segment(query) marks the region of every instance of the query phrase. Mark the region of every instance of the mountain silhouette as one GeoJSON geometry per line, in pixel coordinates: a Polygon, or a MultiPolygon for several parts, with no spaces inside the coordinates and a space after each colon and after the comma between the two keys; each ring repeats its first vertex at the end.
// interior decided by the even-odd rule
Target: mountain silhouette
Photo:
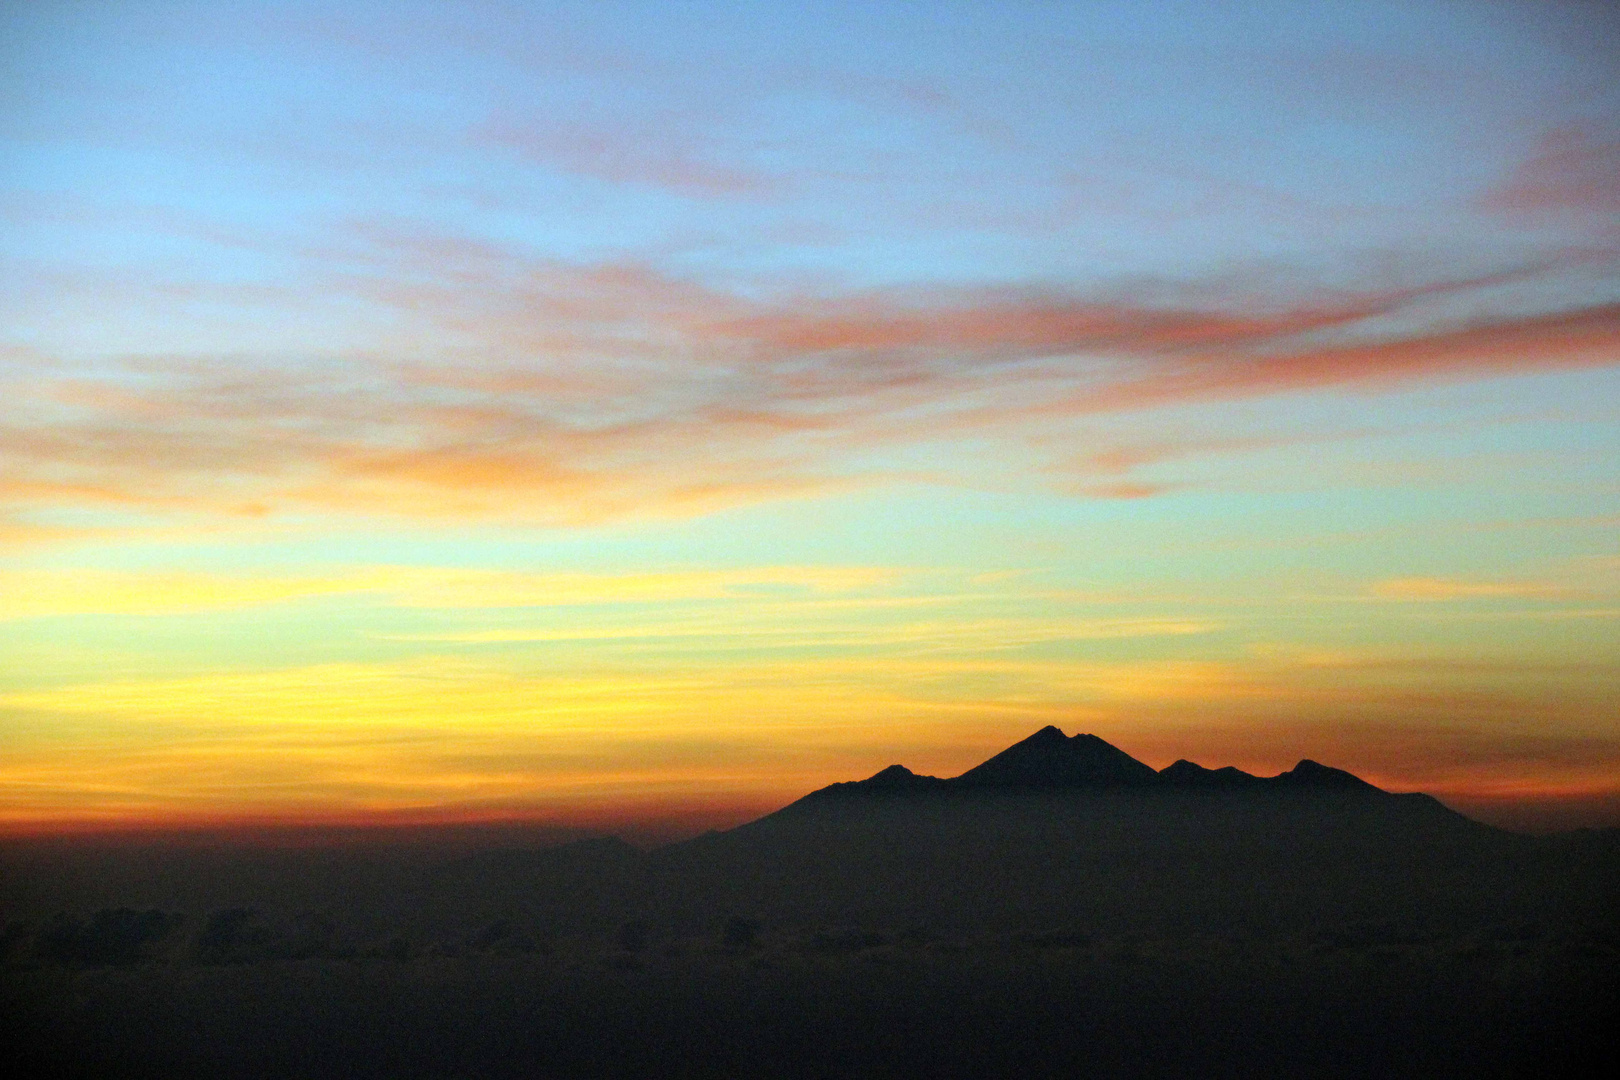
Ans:
{"type": "Polygon", "coordinates": [[[1047,788],[1152,784],[1159,775],[1150,767],[1094,735],[1083,734],[1067,737],[1056,726],[1047,726],[954,779],[954,784],[965,787],[1047,788]]]}
{"type": "Polygon", "coordinates": [[[1231,766],[1209,769],[1185,759],[1181,759],[1157,773],[1161,780],[1166,783],[1194,787],[1252,787],[1264,785],[1269,781],[1231,766]]]}
{"type": "Polygon", "coordinates": [[[1391,794],[1345,771],[1303,758],[1294,768],[1272,777],[1259,777],[1230,766],[1211,769],[1182,758],[1159,772],[1095,735],[1084,733],[1068,736],[1056,726],[1047,726],[956,777],[946,779],[916,774],[902,765],[894,764],[863,780],[836,783],[811,793],[800,802],[820,802],[830,798],[873,795],[1009,794],[1065,791],[1207,789],[1256,792],[1325,790],[1366,795],[1391,794]]]}
{"type": "Polygon", "coordinates": [[[715,911],[741,912],[768,925],[925,926],[948,933],[1076,928],[1113,933],[1255,933],[1375,918],[1498,917],[1506,898],[1527,885],[1528,839],[1475,822],[1421,793],[1389,793],[1347,772],[1307,759],[1271,778],[1181,760],[1159,772],[1100,738],[1046,727],[953,778],[920,775],[896,763],[865,779],[828,785],[750,823],[649,852],[649,919],[698,926],[715,911]]]}

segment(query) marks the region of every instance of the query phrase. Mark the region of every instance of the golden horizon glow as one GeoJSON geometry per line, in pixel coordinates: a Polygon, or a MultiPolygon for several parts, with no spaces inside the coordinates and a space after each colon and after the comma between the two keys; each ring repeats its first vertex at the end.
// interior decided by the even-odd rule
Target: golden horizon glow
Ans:
{"type": "Polygon", "coordinates": [[[1002,5],[919,12],[878,2],[823,20],[781,17],[769,5],[578,7],[563,23],[533,5],[459,6],[428,19],[382,4],[148,7],[119,0],[85,9],[38,3],[0,9],[0,464],[0,831],[214,821],[726,820],[892,764],[956,773],[1045,724],[1093,732],[1156,766],[1181,758],[1274,774],[1305,757],[1472,806],[1557,805],[1571,822],[1620,823],[1620,103],[1603,15],[1362,5],[1332,23],[1269,7],[1258,38],[1243,19],[1190,20],[1171,5],[1002,5]]]}

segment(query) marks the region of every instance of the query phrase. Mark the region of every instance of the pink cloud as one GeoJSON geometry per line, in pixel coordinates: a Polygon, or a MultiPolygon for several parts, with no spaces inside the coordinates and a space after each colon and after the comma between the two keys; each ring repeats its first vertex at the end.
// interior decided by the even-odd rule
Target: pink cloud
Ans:
{"type": "MultiPolygon", "coordinates": [[[[641,263],[572,265],[487,242],[393,226],[335,235],[322,294],[356,296],[397,316],[392,335],[370,354],[306,365],[147,359],[95,376],[21,358],[0,408],[0,515],[57,506],[132,506],[237,513],[315,506],[369,513],[577,522],[640,514],[680,514],[862,481],[851,461],[872,448],[961,437],[1029,440],[1033,424],[1334,387],[1386,391],[1416,382],[1620,364],[1620,304],[1597,304],[1561,312],[1483,317],[1465,326],[1428,326],[1418,317],[1428,301],[1472,294],[1536,271],[1511,271],[1402,287],[1307,294],[1288,304],[1145,304],[1012,289],[765,296],[682,278],[641,263]],[[1415,329],[1388,330],[1394,315],[1415,329]]],[[[1062,448],[1068,463],[1048,470],[1048,481],[1091,498],[1144,498],[1173,485],[1133,470],[1173,458],[1253,448],[1252,439],[1218,436],[1062,448]]]]}
{"type": "Polygon", "coordinates": [[[1613,365],[1620,362],[1620,304],[1607,304],[1563,313],[1482,321],[1464,327],[1372,343],[1318,346],[1259,343],[1263,347],[1226,353],[1203,354],[1174,361],[1163,368],[1074,395],[1052,406],[1056,411],[1111,412],[1193,401],[1230,399],[1337,386],[1386,388],[1423,379],[1483,377],[1502,374],[1613,365]]]}
{"type": "Polygon", "coordinates": [[[1520,163],[1505,183],[1485,196],[1481,203],[1488,209],[1516,215],[1564,211],[1599,213],[1620,213],[1620,139],[1582,127],[1565,127],[1546,134],[1530,157],[1520,163]]]}
{"type": "Polygon", "coordinates": [[[517,152],[530,159],[565,171],[613,183],[644,185],[698,198],[759,198],[780,190],[782,178],[761,171],[722,162],[725,150],[717,141],[676,125],[635,128],[548,123],[500,119],[488,123],[480,132],[481,139],[517,152]]]}

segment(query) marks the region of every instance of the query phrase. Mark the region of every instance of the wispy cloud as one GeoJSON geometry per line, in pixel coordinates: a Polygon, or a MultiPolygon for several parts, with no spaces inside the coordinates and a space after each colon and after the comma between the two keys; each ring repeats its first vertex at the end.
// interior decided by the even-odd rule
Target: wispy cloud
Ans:
{"type": "Polygon", "coordinates": [[[784,179],[763,171],[726,163],[713,138],[704,138],[672,117],[645,117],[645,126],[633,130],[597,125],[525,122],[517,116],[497,116],[478,133],[488,142],[513,150],[538,163],[612,183],[636,184],[698,198],[759,198],[782,188],[784,179]]]}
{"type": "MultiPolygon", "coordinates": [[[[971,435],[1029,447],[1036,426],[1185,405],[1345,387],[1380,392],[1414,384],[1620,363],[1620,304],[1601,302],[1557,311],[1491,313],[1483,298],[1557,268],[1556,261],[1383,287],[1320,289],[1262,301],[1231,280],[1166,291],[1153,303],[1000,287],[809,294],[722,286],[637,263],[572,264],[479,239],[398,226],[351,229],[326,250],[320,292],[344,294],[393,313],[398,325],[382,352],[321,361],[139,359],[72,374],[50,364],[10,364],[0,416],[0,509],[21,529],[30,513],[70,506],[248,515],[304,508],[431,519],[452,516],[575,524],[628,516],[687,516],[738,503],[803,494],[881,478],[885,471],[861,460],[866,451],[971,435]],[[1460,325],[1438,314],[1445,303],[1478,298],[1476,316],[1460,325]]],[[[1105,445],[1091,452],[1093,480],[1059,485],[1098,498],[1143,498],[1174,488],[1174,480],[1129,476],[1105,445]]]]}
{"type": "Polygon", "coordinates": [[[1480,200],[1485,208],[1513,215],[1530,215],[1563,212],[1610,214],[1620,211],[1620,135],[1587,127],[1565,127],[1551,132],[1542,138],[1533,154],[1519,164],[1507,181],[1480,200]]]}
{"type": "Polygon", "coordinates": [[[369,566],[318,574],[230,574],[175,571],[41,570],[0,570],[0,620],[87,614],[155,615],[252,607],[332,596],[370,594],[378,604],[411,608],[528,608],[665,603],[679,601],[825,597],[880,589],[902,580],[904,570],[874,567],[767,566],[732,570],[692,570],[656,573],[549,573],[437,567],[369,566]]]}
{"type": "Polygon", "coordinates": [[[1431,602],[1491,598],[1520,598],[1553,599],[1569,596],[1569,591],[1554,584],[1535,582],[1489,582],[1429,577],[1407,577],[1380,581],[1372,586],[1371,594],[1379,599],[1418,602],[1431,602]]]}

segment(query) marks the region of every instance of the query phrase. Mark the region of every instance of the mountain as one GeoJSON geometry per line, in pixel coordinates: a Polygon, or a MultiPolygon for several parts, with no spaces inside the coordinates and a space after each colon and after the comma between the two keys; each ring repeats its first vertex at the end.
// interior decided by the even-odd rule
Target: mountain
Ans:
{"type": "MultiPolygon", "coordinates": [[[[267,918],[295,919],[308,912],[337,911],[356,938],[377,937],[390,925],[443,940],[509,925],[555,935],[610,934],[639,923],[673,935],[707,933],[733,916],[784,932],[858,927],[891,934],[920,929],[946,936],[1041,933],[1249,935],[1376,922],[1480,926],[1590,917],[1609,921],[1620,893],[1620,844],[1609,835],[1546,840],[1503,832],[1458,815],[1427,795],[1387,793],[1347,772],[1307,760],[1271,778],[1180,760],[1158,772],[1098,737],[1047,727],[953,778],[919,775],[897,763],[865,779],[832,784],[742,826],[647,851],[607,838],[544,848],[482,850],[446,859],[426,871],[377,869],[355,854],[342,875],[326,874],[315,854],[223,874],[194,859],[184,873],[170,863],[146,885],[98,892],[88,906],[170,906],[176,881],[189,882],[199,921],[208,909],[261,908],[267,918]]],[[[64,888],[36,890],[47,907],[67,894],[64,888]]],[[[87,884],[109,875],[81,874],[87,884]]]]}
{"type": "Polygon", "coordinates": [[[1537,886],[1533,841],[1474,822],[1425,795],[1388,793],[1352,774],[1307,759],[1272,778],[1180,761],[1158,772],[1098,737],[1046,727],[954,778],[923,776],[895,764],[863,780],[831,784],[751,823],[649,853],[649,919],[694,927],[726,910],[773,925],[924,927],[950,933],[1076,928],[1112,933],[1258,933],[1363,920],[1497,918],[1537,886]]]}
{"type": "Polygon", "coordinates": [[[1207,789],[1254,792],[1328,790],[1366,795],[1390,794],[1348,772],[1305,759],[1290,770],[1273,777],[1259,777],[1230,766],[1210,769],[1182,758],[1159,772],[1093,734],[1066,735],[1056,726],[1047,726],[958,776],[947,779],[916,774],[902,765],[892,765],[864,780],[836,783],[811,793],[802,802],[820,803],[830,798],[879,795],[1010,794],[1065,791],[1207,789]]]}

